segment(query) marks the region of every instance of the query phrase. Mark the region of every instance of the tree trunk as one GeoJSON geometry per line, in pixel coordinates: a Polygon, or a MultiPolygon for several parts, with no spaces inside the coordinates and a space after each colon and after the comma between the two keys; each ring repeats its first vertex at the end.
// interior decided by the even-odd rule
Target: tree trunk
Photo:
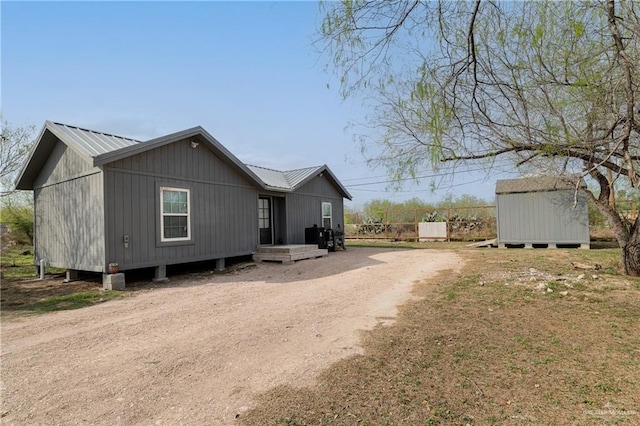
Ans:
{"type": "Polygon", "coordinates": [[[640,215],[635,221],[631,228],[631,234],[625,246],[622,246],[622,263],[624,268],[625,274],[633,276],[640,276],[640,215]]]}
{"type": "Polygon", "coordinates": [[[586,191],[587,195],[599,210],[605,217],[618,243],[622,250],[622,265],[625,274],[633,276],[640,276],[640,216],[636,217],[635,222],[629,226],[618,212],[611,208],[608,202],[608,196],[597,199],[590,191],[586,191]]]}

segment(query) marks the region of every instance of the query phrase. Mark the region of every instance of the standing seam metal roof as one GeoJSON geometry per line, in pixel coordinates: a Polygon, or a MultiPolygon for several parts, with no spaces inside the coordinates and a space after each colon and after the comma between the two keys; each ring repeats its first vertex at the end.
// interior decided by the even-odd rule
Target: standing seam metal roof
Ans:
{"type": "Polygon", "coordinates": [[[289,183],[284,173],[280,171],[275,170],[257,166],[247,164],[247,167],[262,180],[265,185],[275,188],[284,189],[290,189],[289,183]]]}
{"type": "Polygon", "coordinates": [[[317,166],[306,168],[287,171],[280,171],[252,165],[246,165],[252,171],[268,186],[272,188],[276,188],[286,190],[293,190],[301,183],[311,176],[318,172],[323,166],[317,166]]]}
{"type": "Polygon", "coordinates": [[[94,157],[126,147],[142,143],[142,141],[90,130],[58,123],[48,122],[48,128],[55,134],[65,140],[75,143],[80,148],[84,150],[90,157],[94,157]],[[56,134],[61,133],[62,135],[56,134]]]}
{"type": "Polygon", "coordinates": [[[299,169],[284,172],[287,179],[292,189],[296,187],[308,178],[318,173],[322,168],[322,166],[317,166],[313,167],[299,169]]]}

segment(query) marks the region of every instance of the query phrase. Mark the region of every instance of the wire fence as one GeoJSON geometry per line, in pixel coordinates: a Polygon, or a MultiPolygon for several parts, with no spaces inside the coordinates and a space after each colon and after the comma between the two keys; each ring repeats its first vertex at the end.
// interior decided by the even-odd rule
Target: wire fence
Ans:
{"type": "MultiPolygon", "coordinates": [[[[345,212],[345,237],[351,239],[372,239],[410,241],[478,241],[489,240],[497,237],[496,209],[494,205],[484,206],[413,209],[398,209],[362,212],[345,212]]],[[[590,204],[589,209],[590,232],[593,239],[613,239],[614,235],[609,228],[604,217],[595,207],[590,204]]],[[[618,200],[615,207],[629,223],[633,223],[638,215],[637,200],[618,200]]]]}
{"type": "Polygon", "coordinates": [[[345,234],[347,238],[356,239],[387,239],[411,241],[425,241],[434,240],[449,241],[453,240],[470,241],[476,241],[495,238],[496,232],[495,206],[475,206],[473,207],[465,207],[430,209],[390,210],[371,212],[346,212],[345,217],[345,234]]]}

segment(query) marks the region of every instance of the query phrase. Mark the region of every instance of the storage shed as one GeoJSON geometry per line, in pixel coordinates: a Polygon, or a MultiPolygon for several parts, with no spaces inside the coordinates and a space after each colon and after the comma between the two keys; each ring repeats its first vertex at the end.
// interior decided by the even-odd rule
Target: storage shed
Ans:
{"type": "MultiPolygon", "coordinates": [[[[498,246],[503,248],[510,246],[523,246],[529,248],[536,246],[554,248],[560,245],[590,248],[588,207],[586,195],[576,191],[577,177],[558,177],[542,176],[517,179],[498,180],[496,184],[497,230],[498,246]]],[[[584,181],[580,180],[580,185],[584,186],[584,181]]]]}
{"type": "Polygon", "coordinates": [[[165,278],[166,265],[216,259],[221,269],[225,258],[252,254],[260,245],[285,244],[304,244],[304,227],[325,223],[331,227],[343,226],[343,199],[352,197],[325,164],[286,172],[245,165],[200,126],[146,141],[141,141],[47,121],[41,131],[27,161],[16,182],[16,189],[34,190],[34,243],[36,265],[42,260],[48,265],[75,271],[108,272],[109,264],[117,263],[120,271],[155,266],[157,279],[165,278]]]}

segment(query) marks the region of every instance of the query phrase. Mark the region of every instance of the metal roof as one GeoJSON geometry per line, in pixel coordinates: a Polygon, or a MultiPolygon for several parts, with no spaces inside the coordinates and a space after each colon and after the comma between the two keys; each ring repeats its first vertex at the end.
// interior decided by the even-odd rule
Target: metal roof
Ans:
{"type": "Polygon", "coordinates": [[[496,194],[519,193],[537,192],[563,190],[575,190],[577,179],[581,180],[580,187],[586,187],[584,182],[579,176],[574,175],[570,176],[543,176],[514,179],[498,180],[496,183],[496,194]]]}
{"type": "Polygon", "coordinates": [[[135,145],[142,143],[142,141],[137,140],[81,128],[60,123],[56,123],[48,121],[46,124],[46,128],[56,135],[60,139],[68,143],[73,143],[78,148],[85,152],[87,156],[94,158],[100,155],[105,154],[123,148],[135,145]]]}
{"type": "Polygon", "coordinates": [[[259,177],[267,187],[278,190],[282,190],[293,191],[301,184],[305,182],[310,178],[323,171],[323,166],[317,166],[287,171],[281,171],[248,164],[246,166],[259,177]]]}
{"type": "Polygon", "coordinates": [[[42,168],[56,143],[56,138],[72,148],[95,166],[99,166],[190,137],[196,137],[200,140],[207,143],[214,152],[227,160],[232,166],[245,175],[259,187],[282,192],[291,192],[303,185],[315,176],[325,172],[334,184],[345,197],[351,200],[351,196],[325,165],[286,171],[281,171],[244,164],[212,136],[201,127],[196,127],[145,141],[137,140],[59,123],[46,121],[16,182],[16,189],[33,189],[33,182],[42,168]]]}
{"type": "Polygon", "coordinates": [[[340,182],[326,165],[305,168],[286,171],[282,171],[246,164],[247,168],[255,174],[264,184],[265,188],[279,192],[293,192],[305,184],[316,176],[326,174],[326,176],[344,197],[351,200],[352,196],[340,182]]]}
{"type": "Polygon", "coordinates": [[[273,188],[288,190],[291,190],[291,186],[284,172],[253,165],[248,165],[247,163],[247,167],[255,174],[259,177],[266,186],[273,188]]]}
{"type": "Polygon", "coordinates": [[[295,188],[304,183],[310,178],[322,172],[323,170],[323,166],[315,166],[317,167],[312,167],[293,170],[284,172],[288,181],[292,188],[295,188]]]}

